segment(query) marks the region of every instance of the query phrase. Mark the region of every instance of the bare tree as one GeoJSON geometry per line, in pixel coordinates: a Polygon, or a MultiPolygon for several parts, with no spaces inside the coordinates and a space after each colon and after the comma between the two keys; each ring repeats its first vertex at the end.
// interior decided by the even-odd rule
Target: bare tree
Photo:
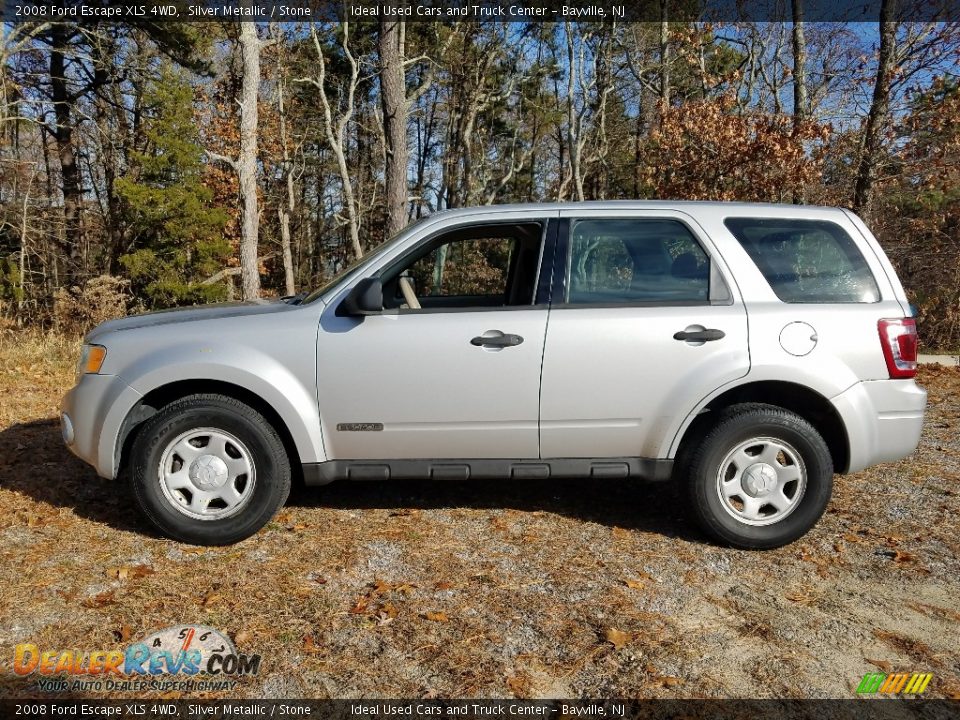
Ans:
{"type": "Polygon", "coordinates": [[[566,138],[569,169],[557,195],[562,199],[567,185],[572,182],[574,199],[581,202],[586,199],[585,181],[590,167],[597,163],[605,163],[608,150],[607,141],[607,108],[609,96],[615,89],[611,68],[613,43],[611,39],[616,30],[616,24],[604,24],[588,31],[579,28],[579,38],[575,36],[570,23],[566,23],[567,62],[566,119],[566,138]]]}
{"type": "MultiPolygon", "coordinates": [[[[411,108],[432,86],[435,62],[427,54],[407,59],[406,54],[406,23],[381,19],[378,40],[378,48],[380,60],[380,89],[385,159],[384,174],[385,178],[386,236],[391,236],[402,230],[407,223],[408,183],[407,177],[409,161],[408,120],[411,108]],[[416,87],[409,91],[407,85],[407,67],[421,62],[427,62],[416,87]]],[[[442,46],[436,48],[436,56],[442,59],[454,36],[451,32],[442,46]]]]}
{"type": "Polygon", "coordinates": [[[242,289],[244,301],[258,298],[260,294],[260,283],[258,259],[259,210],[258,201],[257,164],[258,130],[258,100],[261,77],[260,68],[260,55],[261,43],[257,35],[256,24],[250,20],[241,23],[239,42],[242,56],[243,74],[240,107],[240,150],[237,162],[240,193],[243,206],[240,253],[242,289]]]}
{"type": "Polygon", "coordinates": [[[853,202],[853,210],[859,213],[868,206],[873,185],[876,179],[877,169],[882,148],[883,136],[889,117],[891,86],[897,63],[896,50],[897,23],[894,18],[896,0],[882,0],[880,8],[880,35],[878,61],[872,99],[865,127],[862,153],[857,173],[853,202]]]}
{"type": "Polygon", "coordinates": [[[809,111],[808,92],[806,76],[806,43],[804,31],[804,13],[803,0],[792,0],[792,17],[793,21],[792,36],[793,60],[793,114],[795,127],[807,119],[809,111]]]}
{"type": "Polygon", "coordinates": [[[83,201],[83,185],[74,138],[73,102],[77,99],[68,92],[66,69],[66,58],[72,33],[67,24],[52,24],[50,32],[50,44],[49,67],[51,98],[54,109],[54,126],[49,130],[55,141],[60,167],[64,217],[61,258],[64,262],[64,276],[62,280],[67,285],[76,279],[80,247],[82,242],[82,225],[81,216],[83,201]]]}
{"type": "Polygon", "coordinates": [[[578,49],[569,21],[565,26],[566,34],[568,70],[566,101],[567,111],[567,140],[569,164],[569,178],[573,184],[576,201],[585,201],[582,165],[582,155],[586,140],[584,129],[584,120],[587,110],[585,99],[587,91],[584,72],[586,45],[582,37],[578,49]],[[585,100],[578,107],[577,98],[577,89],[578,81],[585,100]]]}
{"type": "Polygon", "coordinates": [[[671,50],[669,40],[669,0],[660,0],[660,15],[659,36],[660,58],[660,77],[659,98],[663,108],[669,107],[670,101],[670,74],[671,50]]]}
{"type": "Polygon", "coordinates": [[[380,88],[385,144],[385,193],[386,219],[385,234],[389,237],[395,235],[407,224],[406,206],[408,197],[407,177],[409,154],[407,139],[407,119],[409,107],[406,90],[406,75],[404,67],[405,23],[381,18],[378,41],[380,60],[380,88]]]}
{"type": "Polygon", "coordinates": [[[287,72],[284,63],[284,46],[282,42],[277,45],[277,75],[276,82],[277,104],[282,161],[282,169],[287,196],[278,203],[278,218],[280,226],[281,250],[284,272],[285,294],[290,295],[296,294],[296,287],[291,242],[291,217],[296,211],[296,198],[294,184],[294,172],[288,128],[285,98],[287,79],[287,72]]]}
{"type": "Polygon", "coordinates": [[[233,158],[208,150],[207,154],[212,158],[228,165],[237,173],[242,207],[240,250],[240,264],[243,300],[254,300],[260,297],[260,283],[258,254],[259,212],[257,173],[258,137],[258,103],[261,78],[260,55],[264,43],[258,39],[255,21],[240,22],[239,44],[242,66],[242,78],[240,98],[240,143],[238,156],[233,158]]]}
{"type": "Polygon", "coordinates": [[[346,20],[342,24],[341,47],[349,67],[349,76],[345,83],[342,101],[343,107],[338,107],[335,114],[328,95],[326,71],[327,62],[315,24],[311,24],[311,36],[318,62],[317,77],[299,78],[295,81],[309,83],[317,89],[321,110],[321,120],[326,143],[336,161],[343,195],[343,202],[352,250],[356,258],[362,257],[363,251],[359,238],[360,218],[353,185],[346,158],[348,138],[347,129],[354,115],[356,94],[360,81],[360,64],[350,48],[349,39],[350,23],[346,20]]]}

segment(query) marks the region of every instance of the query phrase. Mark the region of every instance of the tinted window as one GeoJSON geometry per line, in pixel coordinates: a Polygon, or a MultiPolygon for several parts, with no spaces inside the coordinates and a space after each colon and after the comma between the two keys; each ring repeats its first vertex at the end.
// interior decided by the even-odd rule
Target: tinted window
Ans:
{"type": "Polygon", "coordinates": [[[863,256],[850,236],[838,225],[829,221],[743,218],[729,218],[724,223],[752,259],[780,300],[791,303],[866,303],[879,301],[879,288],[863,256]]]}
{"type": "Polygon", "coordinates": [[[710,269],[709,258],[683,223],[669,220],[617,219],[578,220],[572,228],[567,273],[567,302],[572,304],[646,302],[664,304],[708,301],[710,269]]]}

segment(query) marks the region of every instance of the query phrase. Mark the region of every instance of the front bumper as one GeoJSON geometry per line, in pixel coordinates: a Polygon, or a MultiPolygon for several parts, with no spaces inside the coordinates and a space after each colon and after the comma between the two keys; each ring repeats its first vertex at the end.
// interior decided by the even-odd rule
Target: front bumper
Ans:
{"type": "Polygon", "coordinates": [[[831,400],[843,421],[848,437],[850,457],[847,472],[856,472],[872,465],[901,459],[911,454],[918,446],[923,424],[927,395],[926,391],[912,380],[880,380],[859,382],[831,400]]]}
{"type": "Polygon", "coordinates": [[[129,386],[120,376],[91,374],[84,374],[79,381],[63,398],[60,413],[61,431],[65,443],[71,452],[94,467],[99,475],[106,478],[115,478],[117,471],[117,441],[123,421],[129,411],[141,398],[141,394],[129,386]]]}

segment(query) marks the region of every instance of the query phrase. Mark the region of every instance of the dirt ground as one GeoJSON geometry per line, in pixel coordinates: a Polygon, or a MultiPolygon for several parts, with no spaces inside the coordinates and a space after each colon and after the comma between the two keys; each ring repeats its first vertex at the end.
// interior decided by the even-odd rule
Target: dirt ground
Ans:
{"type": "Polygon", "coordinates": [[[294,494],[286,509],[260,534],[231,548],[199,549],[158,537],[137,514],[124,487],[100,478],[63,448],[56,418],[60,395],[72,382],[75,342],[6,333],[0,345],[0,696],[40,696],[34,675],[22,680],[10,672],[15,644],[30,641],[45,649],[117,650],[166,626],[193,622],[227,631],[241,652],[262,655],[260,674],[239,682],[234,697],[850,697],[864,673],[896,670],[934,673],[927,696],[960,698],[960,368],[924,366],[920,379],[930,392],[929,416],[919,451],[909,459],[837,479],[834,501],[821,523],[799,543],[773,552],[745,552],[712,546],[684,518],[682,502],[664,486],[588,482],[343,484],[294,494]]]}

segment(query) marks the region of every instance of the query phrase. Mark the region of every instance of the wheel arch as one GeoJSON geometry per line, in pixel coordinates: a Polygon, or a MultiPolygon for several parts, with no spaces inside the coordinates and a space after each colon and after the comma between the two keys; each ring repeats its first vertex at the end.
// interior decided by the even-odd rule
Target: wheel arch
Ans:
{"type": "Polygon", "coordinates": [[[846,472],[850,462],[849,438],[842,418],[829,400],[817,391],[801,384],[775,380],[762,380],[745,383],[728,389],[708,401],[694,413],[686,428],[681,430],[674,442],[677,457],[681,462],[688,449],[697,442],[712,425],[717,412],[735,404],[748,403],[762,403],[778,407],[793,412],[806,420],[818,430],[826,443],[831,455],[836,473],[846,472]]]}
{"type": "Polygon", "coordinates": [[[291,431],[281,414],[268,402],[255,392],[236,384],[221,380],[199,379],[186,379],[163,384],[146,393],[128,412],[121,425],[115,448],[114,465],[118,473],[128,467],[130,452],[138,434],[147,420],[168,405],[185,397],[196,394],[220,394],[237,400],[257,411],[271,424],[278,434],[289,457],[294,479],[302,479],[301,456],[291,431]]]}

